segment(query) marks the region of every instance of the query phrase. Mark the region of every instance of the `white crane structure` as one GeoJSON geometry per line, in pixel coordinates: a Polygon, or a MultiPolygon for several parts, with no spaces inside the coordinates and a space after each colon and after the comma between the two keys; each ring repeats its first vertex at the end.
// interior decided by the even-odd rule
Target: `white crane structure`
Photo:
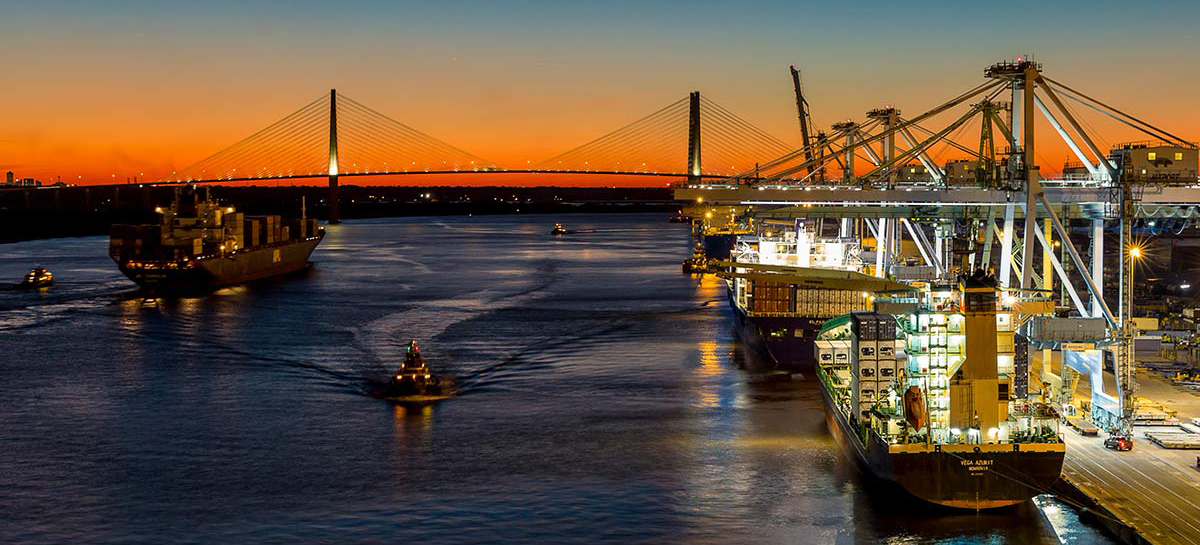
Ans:
{"type": "Polygon", "coordinates": [[[1130,235],[1135,222],[1163,220],[1188,224],[1200,214],[1200,184],[1197,177],[1197,145],[1044,75],[1040,63],[1022,58],[986,67],[982,83],[918,115],[908,117],[892,106],[870,110],[865,121],[839,121],[823,138],[726,179],[689,183],[676,187],[676,199],[712,206],[734,206],[752,210],[753,218],[799,218],[838,221],[843,235],[873,240],[874,251],[862,256],[874,275],[904,280],[917,268],[944,282],[976,269],[992,270],[1010,297],[1057,291],[1061,298],[1059,318],[1028,320],[1023,330],[1031,347],[1062,350],[1064,375],[1077,372],[1092,380],[1092,416],[1097,423],[1127,434],[1133,421],[1135,392],[1132,315],[1133,263],[1141,257],[1141,247],[1130,235]],[[1148,140],[1101,150],[1097,136],[1071,106],[1112,119],[1148,140]],[[1038,124],[1053,131],[1076,160],[1055,177],[1042,177],[1035,143],[1051,134],[1034,131],[1038,124]],[[1105,297],[1105,233],[1112,233],[1122,256],[1113,296],[1105,297]],[[1105,353],[1111,354],[1116,378],[1115,390],[1104,386],[1105,353]],[[915,267],[900,256],[905,239],[916,248],[921,264],[915,267]],[[959,142],[965,128],[978,126],[978,147],[959,142]],[[961,156],[942,165],[935,162],[935,146],[961,156]]]}

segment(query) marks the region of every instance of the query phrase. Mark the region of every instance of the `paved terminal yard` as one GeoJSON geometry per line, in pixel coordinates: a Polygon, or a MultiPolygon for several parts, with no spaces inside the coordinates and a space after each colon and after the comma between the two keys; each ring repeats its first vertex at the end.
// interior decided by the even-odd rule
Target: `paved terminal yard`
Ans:
{"type": "MultiPolygon", "coordinates": [[[[1179,427],[1155,426],[1135,426],[1135,447],[1132,451],[1120,452],[1104,448],[1103,441],[1108,434],[1102,430],[1096,437],[1085,437],[1065,425],[1061,431],[1068,447],[1063,473],[1064,479],[1126,525],[1132,528],[1147,542],[1158,545],[1200,545],[1200,470],[1196,469],[1200,450],[1177,450],[1161,448],[1144,437],[1146,431],[1182,431],[1179,427]]],[[[1140,371],[1137,376],[1139,387],[1138,396],[1152,400],[1175,412],[1179,421],[1188,422],[1200,416],[1200,394],[1179,387],[1156,375],[1140,371]]],[[[1077,393],[1079,397],[1086,398],[1089,393],[1077,393]]]]}

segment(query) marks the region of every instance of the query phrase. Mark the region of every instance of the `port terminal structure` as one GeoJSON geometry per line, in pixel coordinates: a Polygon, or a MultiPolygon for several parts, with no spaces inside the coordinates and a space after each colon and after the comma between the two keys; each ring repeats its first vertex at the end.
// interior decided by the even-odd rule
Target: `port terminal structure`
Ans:
{"type": "MultiPolygon", "coordinates": [[[[813,223],[862,249],[863,271],[885,279],[949,283],[962,274],[982,269],[995,273],[1006,304],[1019,308],[1022,299],[1052,297],[1058,311],[1050,315],[1014,315],[1015,329],[1026,341],[1030,356],[1040,348],[1043,362],[1059,361],[1030,368],[1027,386],[1013,388],[1014,399],[1038,397],[1067,405],[1080,378],[1086,380],[1090,409],[1084,417],[1112,435],[1132,436],[1138,388],[1133,347],[1133,284],[1144,241],[1133,238],[1133,226],[1159,221],[1190,225],[1200,216],[1197,145],[1053,79],[1032,59],[1020,58],[987,66],[980,84],[916,116],[904,116],[890,105],[867,112],[865,120],[836,122],[829,132],[810,137],[810,121],[795,69],[793,73],[804,140],[803,147],[725,179],[681,181],[674,192],[698,231],[727,228],[729,223],[777,230],[791,224],[813,223]],[[1102,116],[1138,134],[1141,141],[1100,148],[1097,135],[1077,111],[1102,116]],[[1043,176],[1036,144],[1060,139],[1075,160],[1053,176],[1043,176]],[[938,165],[931,150],[948,148],[961,157],[938,165]],[[967,127],[978,128],[978,145],[960,143],[967,127]],[[1119,263],[1106,263],[1106,234],[1110,243],[1109,260],[1118,255],[1119,263]]],[[[1172,542],[1153,538],[1155,531],[1138,529],[1142,542],[1172,542]]],[[[1103,464],[1103,460],[1089,460],[1075,465],[1103,464]]],[[[1113,520],[1125,518],[1114,508],[1113,520]]]]}
{"type": "MultiPolygon", "coordinates": [[[[808,138],[801,148],[725,179],[686,182],[675,187],[675,199],[689,203],[690,216],[713,224],[739,217],[750,222],[809,221],[836,223],[841,237],[854,238],[876,251],[866,253],[869,271],[879,277],[903,280],[919,268],[925,280],[951,281],[959,274],[981,268],[994,270],[1007,298],[1049,292],[1061,296],[1059,316],[1018,318],[1031,348],[1063,351],[1061,373],[1043,368],[1039,383],[1069,384],[1073,373],[1088,378],[1092,387],[1091,419],[1104,429],[1130,434],[1136,389],[1132,343],[1132,271],[1142,252],[1130,232],[1134,221],[1161,219],[1189,222],[1200,213],[1200,184],[1197,177],[1197,145],[1112,107],[1043,74],[1041,63],[1022,58],[986,67],[982,83],[919,115],[905,118],[892,106],[870,110],[862,123],[847,121],[835,124],[829,133],[808,138]],[[1103,152],[1066,100],[1106,116],[1152,139],[1103,152]],[[1078,161],[1055,178],[1044,178],[1035,159],[1038,118],[1054,130],[1078,161]],[[1116,299],[1105,298],[1105,233],[1114,231],[1121,250],[1116,299]],[[950,137],[970,122],[979,127],[978,148],[966,146],[950,137]],[[952,147],[966,157],[939,166],[930,155],[935,145],[952,147]],[[915,267],[901,258],[904,245],[916,248],[921,264],[915,267]],[[1105,359],[1115,363],[1115,384],[1105,384],[1105,359]],[[931,120],[948,118],[949,124],[933,127],[931,120]],[[1041,254],[1041,271],[1035,270],[1037,254],[1041,254]]],[[[804,132],[808,134],[808,112],[796,77],[797,103],[804,132]]]]}

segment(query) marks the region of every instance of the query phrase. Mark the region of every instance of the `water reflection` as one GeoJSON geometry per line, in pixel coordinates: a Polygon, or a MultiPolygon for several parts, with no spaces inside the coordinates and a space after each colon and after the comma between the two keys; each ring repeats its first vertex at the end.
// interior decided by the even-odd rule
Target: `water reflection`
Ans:
{"type": "Polygon", "coordinates": [[[0,292],[0,311],[70,316],[69,328],[43,319],[11,335],[0,312],[0,349],[12,364],[0,368],[9,395],[0,396],[0,489],[10,491],[3,510],[28,523],[25,542],[73,542],[100,535],[107,541],[171,542],[185,526],[192,541],[227,543],[278,541],[313,543],[387,538],[452,543],[1055,543],[1027,527],[1040,527],[1036,512],[981,517],[885,511],[890,495],[870,495],[830,438],[815,381],[773,382],[754,370],[764,362],[737,341],[723,281],[713,275],[681,276],[677,263],[692,252],[687,230],[648,216],[603,216],[591,221],[630,229],[620,234],[592,233],[547,248],[547,218],[512,217],[374,220],[334,226],[315,256],[317,274],[144,304],[108,259],[106,240],[83,241],[98,278],[60,305],[25,309],[32,297],[0,292]],[[393,366],[400,344],[413,336],[428,342],[437,363],[470,380],[470,393],[428,408],[404,408],[362,395],[362,383],[393,366]]]}

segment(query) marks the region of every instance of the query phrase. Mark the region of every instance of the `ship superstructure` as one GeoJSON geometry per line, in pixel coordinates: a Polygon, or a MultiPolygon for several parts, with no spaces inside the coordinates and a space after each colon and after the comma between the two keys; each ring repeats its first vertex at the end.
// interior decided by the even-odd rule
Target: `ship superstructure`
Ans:
{"type": "Polygon", "coordinates": [[[249,217],[215,201],[207,190],[187,186],[178,188],[171,206],[155,208],[160,220],[156,223],[136,225],[113,225],[110,239],[110,255],[126,276],[143,287],[170,289],[213,287],[246,282],[299,270],[306,266],[310,255],[325,235],[316,220],[306,218],[303,212],[299,220],[287,220],[275,215],[249,217]]]}
{"type": "Polygon", "coordinates": [[[779,366],[810,369],[814,363],[813,341],[826,319],[869,308],[869,292],[906,287],[902,284],[860,273],[863,266],[857,239],[818,236],[815,226],[797,222],[781,229],[771,226],[760,226],[759,235],[741,235],[730,261],[717,263],[726,271],[719,274],[728,280],[729,299],[738,317],[739,332],[747,343],[769,356],[779,366]]]}
{"type": "Polygon", "coordinates": [[[962,278],[957,286],[925,286],[909,293],[878,296],[873,312],[856,312],[827,322],[817,338],[818,370],[831,430],[848,455],[874,476],[894,483],[915,497],[944,506],[974,509],[1001,507],[1018,503],[1044,491],[1059,476],[1066,449],[1060,438],[1058,412],[1050,405],[1028,397],[1029,368],[1022,341],[1017,338],[1014,317],[1050,314],[1053,305],[1044,299],[1001,296],[992,278],[982,274],[962,278]]]}

